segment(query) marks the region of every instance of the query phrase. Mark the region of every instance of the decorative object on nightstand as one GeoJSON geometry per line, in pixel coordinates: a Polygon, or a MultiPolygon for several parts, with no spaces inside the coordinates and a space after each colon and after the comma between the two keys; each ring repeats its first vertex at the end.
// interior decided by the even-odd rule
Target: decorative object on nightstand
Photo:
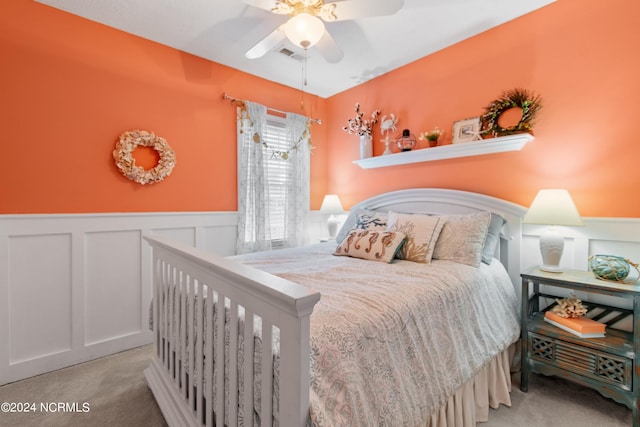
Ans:
{"type": "Polygon", "coordinates": [[[415,147],[416,143],[416,139],[414,135],[410,133],[410,129],[404,129],[402,133],[402,137],[398,139],[397,144],[398,148],[403,152],[410,151],[415,147]]]}
{"type": "Polygon", "coordinates": [[[428,143],[429,147],[433,147],[437,146],[439,137],[445,132],[436,127],[435,128],[429,131],[425,131],[419,134],[418,139],[420,140],[424,140],[428,141],[428,143]]]}
{"type": "Polygon", "coordinates": [[[589,268],[598,279],[617,282],[624,282],[627,278],[630,272],[630,267],[633,266],[638,274],[636,278],[631,283],[637,281],[640,277],[640,271],[637,263],[634,263],[627,259],[619,256],[609,255],[593,255],[589,257],[589,268]]]}
{"type": "Polygon", "coordinates": [[[544,321],[582,338],[596,338],[605,336],[606,325],[602,323],[583,316],[588,312],[588,308],[583,305],[581,300],[574,296],[560,299],[556,298],[556,304],[551,309],[545,312],[544,321]]]}
{"type": "Polygon", "coordinates": [[[338,196],[336,195],[325,195],[324,199],[321,206],[320,211],[321,213],[330,215],[327,223],[329,235],[328,240],[332,240],[335,239],[337,231],[338,221],[335,216],[336,214],[340,214],[344,213],[344,211],[338,196]]]}
{"type": "MultiPolygon", "coordinates": [[[[529,209],[523,219],[523,223],[534,224],[541,224],[555,226],[584,226],[583,222],[577,209],[568,191],[564,189],[544,189],[539,191],[529,209]]],[[[564,238],[557,230],[552,227],[548,227],[540,236],[540,249],[543,261],[543,265],[539,269],[550,272],[561,272],[562,270],[559,265],[564,246],[564,238]]]]}

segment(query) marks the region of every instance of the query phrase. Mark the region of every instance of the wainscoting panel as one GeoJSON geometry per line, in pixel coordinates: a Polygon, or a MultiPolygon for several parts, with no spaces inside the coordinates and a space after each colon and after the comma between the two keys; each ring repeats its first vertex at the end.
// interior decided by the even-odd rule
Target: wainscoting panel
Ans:
{"type": "Polygon", "coordinates": [[[91,345],[116,339],[123,336],[144,332],[140,311],[142,305],[141,244],[141,232],[134,230],[130,231],[87,233],[85,239],[85,267],[85,341],[85,345],[91,345]],[[111,319],[107,323],[104,319],[111,319]]]}
{"type": "Polygon", "coordinates": [[[15,236],[9,239],[9,261],[11,266],[9,277],[9,303],[8,312],[11,335],[10,362],[15,364],[71,350],[72,340],[71,234],[52,234],[36,236],[15,236]],[[36,266],[33,260],[41,260],[36,266]]]}
{"type": "Polygon", "coordinates": [[[0,215],[0,385],[129,349],[152,342],[152,335],[148,328],[151,296],[151,249],[141,237],[146,234],[157,234],[222,255],[234,255],[237,218],[236,212],[171,213],[155,213],[39,215],[0,215]]]}

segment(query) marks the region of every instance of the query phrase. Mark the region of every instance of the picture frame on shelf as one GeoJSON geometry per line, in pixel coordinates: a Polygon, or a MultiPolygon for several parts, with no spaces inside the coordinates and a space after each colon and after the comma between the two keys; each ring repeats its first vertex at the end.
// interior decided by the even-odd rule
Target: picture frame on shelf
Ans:
{"type": "Polygon", "coordinates": [[[457,121],[455,121],[453,125],[452,140],[453,144],[463,143],[481,140],[482,138],[480,135],[480,116],[477,117],[469,118],[457,121]]]}

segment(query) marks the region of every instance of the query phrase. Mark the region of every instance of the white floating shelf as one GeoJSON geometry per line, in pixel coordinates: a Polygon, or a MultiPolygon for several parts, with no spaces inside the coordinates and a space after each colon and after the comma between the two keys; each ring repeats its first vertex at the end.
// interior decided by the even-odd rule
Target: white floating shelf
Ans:
{"type": "Polygon", "coordinates": [[[378,156],[354,161],[352,162],[364,169],[375,168],[398,165],[463,157],[497,153],[511,151],[519,151],[529,142],[534,140],[533,135],[526,133],[522,133],[478,141],[425,148],[410,151],[378,156]]]}

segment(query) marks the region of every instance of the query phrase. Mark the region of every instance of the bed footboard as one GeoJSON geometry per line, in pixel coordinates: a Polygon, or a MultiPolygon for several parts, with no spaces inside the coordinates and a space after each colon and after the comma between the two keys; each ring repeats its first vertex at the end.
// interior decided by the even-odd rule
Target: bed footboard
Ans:
{"type": "Polygon", "coordinates": [[[309,350],[309,321],[313,308],[320,298],[320,294],[292,282],[232,261],[158,237],[144,236],[153,249],[153,329],[156,351],[152,364],[145,372],[150,387],[169,425],[210,426],[252,424],[256,418],[262,426],[271,426],[276,412],[280,426],[301,426],[306,425],[309,414],[310,361],[309,350]],[[277,373],[278,387],[274,386],[274,360],[276,356],[282,368],[277,373]],[[263,355],[257,360],[249,355],[263,355]]]}

